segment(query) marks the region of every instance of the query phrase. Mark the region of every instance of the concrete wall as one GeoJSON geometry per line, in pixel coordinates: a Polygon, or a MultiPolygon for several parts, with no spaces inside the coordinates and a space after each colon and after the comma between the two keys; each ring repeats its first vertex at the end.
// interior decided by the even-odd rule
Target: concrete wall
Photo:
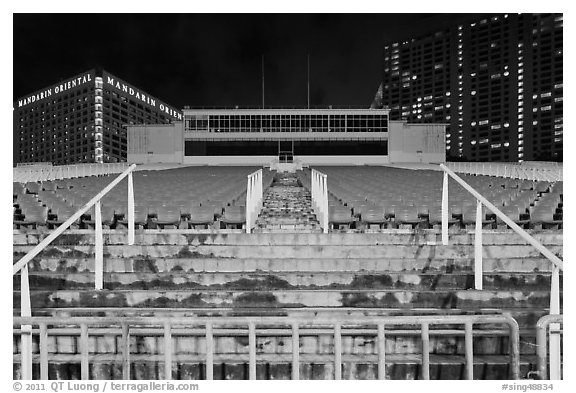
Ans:
{"type": "Polygon", "coordinates": [[[127,127],[128,144],[127,161],[130,163],[182,163],[184,156],[184,147],[183,126],[183,122],[177,122],[169,125],[136,125],[127,127]]]}
{"type": "Polygon", "coordinates": [[[445,125],[431,124],[409,124],[399,121],[391,121],[389,124],[389,159],[391,163],[406,162],[441,163],[446,161],[445,146],[445,125]]]}

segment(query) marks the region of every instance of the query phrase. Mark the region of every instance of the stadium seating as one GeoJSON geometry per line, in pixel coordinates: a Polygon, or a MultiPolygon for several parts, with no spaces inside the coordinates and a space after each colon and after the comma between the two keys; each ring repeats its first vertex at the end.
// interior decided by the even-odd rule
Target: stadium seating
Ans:
{"type": "MultiPolygon", "coordinates": [[[[333,212],[345,207],[353,210],[355,219],[350,225],[356,229],[376,224],[381,227],[415,226],[432,227],[441,223],[442,172],[429,170],[414,170],[386,167],[343,167],[332,166],[315,168],[328,175],[328,190],[333,212]],[[384,209],[386,220],[382,220],[380,214],[384,209]]],[[[528,228],[551,227],[562,227],[562,211],[563,189],[562,182],[533,181],[486,176],[460,175],[464,180],[517,223],[528,228]]],[[[464,228],[475,224],[476,214],[476,199],[453,179],[449,179],[449,224],[464,228]]],[[[483,225],[487,228],[506,225],[491,212],[484,208],[483,215],[483,225]]],[[[331,216],[331,220],[342,217],[331,216]]],[[[300,175],[308,179],[310,175],[300,175]]]]}
{"type": "MultiPolygon", "coordinates": [[[[246,176],[259,168],[252,167],[186,167],[159,171],[142,171],[134,172],[134,187],[136,224],[141,228],[174,227],[190,228],[200,225],[204,227],[214,226],[218,228],[224,209],[229,208],[226,217],[228,224],[242,225],[240,217],[246,196],[246,176]]],[[[115,178],[116,174],[110,175],[39,182],[13,183],[14,226],[18,228],[39,225],[58,226],[83,206],[115,178]]],[[[103,225],[112,228],[127,226],[127,179],[102,198],[103,225]]],[[[74,224],[81,228],[92,228],[94,224],[93,208],[74,224]]],[[[272,174],[266,172],[265,181],[271,181],[272,174]]]]}
{"type": "MultiPolygon", "coordinates": [[[[483,234],[483,290],[474,290],[474,237],[465,231],[452,232],[449,245],[441,245],[439,231],[426,229],[441,222],[442,172],[375,167],[329,167],[317,168],[328,175],[329,215],[335,233],[303,232],[242,234],[231,231],[171,231],[169,227],[208,229],[237,228],[245,224],[246,176],[256,168],[197,167],[134,173],[136,227],[149,229],[137,232],[134,246],[127,246],[125,233],[104,230],[104,290],[95,290],[94,232],[73,229],[56,240],[29,263],[33,316],[55,316],[64,319],[71,316],[154,317],[211,317],[264,316],[296,318],[410,315],[475,315],[500,313],[514,317],[520,325],[521,377],[535,369],[535,321],[547,314],[550,301],[551,263],[506,226],[489,211],[483,211],[484,225],[494,229],[483,234]],[[378,233],[336,233],[340,230],[414,228],[419,230],[383,230],[378,233]]],[[[464,179],[519,224],[535,229],[562,227],[563,184],[466,175],[464,179]]],[[[13,186],[14,222],[15,227],[57,226],[114,179],[110,175],[13,186]]],[[[299,336],[301,379],[334,379],[335,332],[328,331],[314,335],[299,336]]],[[[478,379],[508,379],[509,361],[508,337],[494,335],[492,326],[474,338],[474,376],[478,379]]],[[[419,376],[421,337],[404,331],[398,336],[386,330],[386,378],[416,380],[419,376]]],[[[377,371],[375,337],[362,331],[342,337],[343,359],[342,372],[346,379],[375,379],[377,371]]],[[[137,328],[130,332],[131,342],[127,356],[133,379],[160,379],[163,374],[162,336],[141,336],[146,329],[137,328]]],[[[431,379],[460,379],[465,375],[464,336],[459,335],[430,337],[431,379]]],[[[248,337],[236,333],[214,336],[216,379],[247,379],[248,337]]],[[[257,335],[258,379],[290,378],[291,340],[276,333],[257,335]]],[[[173,378],[205,379],[204,337],[174,330],[173,378]]],[[[90,377],[96,379],[121,379],[121,337],[90,331],[90,377]]],[[[58,334],[49,336],[50,375],[55,379],[79,379],[82,350],[79,335],[58,334]]],[[[269,188],[272,173],[264,170],[265,200],[271,210],[260,221],[292,218],[285,210],[310,215],[310,196],[297,187],[289,189],[293,204],[281,203],[275,197],[288,194],[284,183],[269,188]]],[[[477,201],[457,184],[450,180],[449,222],[454,229],[475,224],[477,201]]],[[[103,225],[121,229],[127,225],[126,180],[101,200],[103,225]]],[[[14,231],[14,258],[15,262],[49,234],[42,231],[14,231]]],[[[536,230],[531,233],[555,254],[562,256],[562,232],[536,230]]],[[[20,274],[13,276],[14,315],[20,314],[20,274]]],[[[22,347],[14,335],[14,376],[18,379],[22,347]]],[[[82,228],[94,227],[94,207],[76,223],[82,228]]],[[[34,373],[39,373],[38,336],[34,335],[34,373]]],[[[298,186],[310,184],[308,169],[297,173],[298,186]]],[[[292,175],[276,177],[294,183],[292,175]]]]}

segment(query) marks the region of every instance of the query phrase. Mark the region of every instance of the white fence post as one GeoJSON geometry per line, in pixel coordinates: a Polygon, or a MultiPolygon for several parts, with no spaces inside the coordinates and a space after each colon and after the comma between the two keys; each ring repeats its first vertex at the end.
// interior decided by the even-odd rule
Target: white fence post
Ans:
{"type": "MultiPolygon", "coordinates": [[[[561,380],[561,348],[560,325],[557,323],[551,323],[550,326],[549,336],[550,356],[550,380],[561,380]]],[[[553,264],[551,282],[550,305],[550,314],[554,314],[559,315],[560,313],[559,267],[553,264]]]]}
{"type": "Polygon", "coordinates": [[[252,221],[251,223],[252,215],[251,213],[253,201],[252,200],[252,194],[253,194],[252,190],[253,184],[252,179],[252,175],[248,175],[247,178],[247,182],[246,205],[245,211],[246,217],[246,233],[251,233],[252,221]]]}
{"type": "Polygon", "coordinates": [[[324,233],[328,233],[329,227],[329,213],[328,196],[327,175],[323,174],[322,178],[323,184],[323,191],[322,200],[324,205],[323,210],[323,217],[324,233]]]}
{"type": "Polygon", "coordinates": [[[483,290],[483,273],[482,250],[482,232],[483,230],[482,225],[483,219],[482,214],[483,208],[481,201],[477,200],[476,218],[475,233],[475,259],[474,261],[475,289],[479,290],[483,290]]]}
{"type": "Polygon", "coordinates": [[[101,205],[101,200],[98,200],[95,204],[95,290],[103,290],[103,272],[104,268],[103,263],[103,233],[102,228],[101,205]]]}
{"type": "Polygon", "coordinates": [[[448,199],[448,174],[444,171],[443,180],[442,205],[442,244],[447,246],[449,241],[448,238],[448,212],[449,208],[448,199]]]}
{"type": "Polygon", "coordinates": [[[127,199],[128,197],[127,206],[128,210],[127,214],[128,226],[128,245],[134,245],[135,240],[135,236],[134,209],[134,199],[133,180],[133,176],[131,171],[128,175],[128,192],[127,199]]]}
{"type": "MultiPolygon", "coordinates": [[[[32,352],[33,348],[32,337],[32,325],[21,325],[21,364],[22,380],[32,380],[32,352]]],[[[27,264],[21,268],[21,317],[31,317],[31,307],[28,270],[28,266],[27,264]]]]}

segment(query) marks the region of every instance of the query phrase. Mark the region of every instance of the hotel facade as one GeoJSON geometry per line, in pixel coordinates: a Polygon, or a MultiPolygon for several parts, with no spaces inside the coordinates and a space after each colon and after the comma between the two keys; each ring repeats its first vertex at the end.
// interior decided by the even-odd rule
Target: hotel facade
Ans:
{"type": "Polygon", "coordinates": [[[182,121],[183,117],[182,112],[136,87],[105,71],[90,70],[17,99],[13,102],[14,154],[13,163],[50,162],[54,164],[125,162],[127,157],[127,146],[126,125],[135,124],[169,124],[174,121],[182,121]]]}

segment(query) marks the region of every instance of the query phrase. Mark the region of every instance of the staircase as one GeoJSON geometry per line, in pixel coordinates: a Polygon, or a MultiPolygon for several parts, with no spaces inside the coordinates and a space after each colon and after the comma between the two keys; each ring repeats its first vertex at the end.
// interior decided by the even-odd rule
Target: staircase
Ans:
{"type": "Polygon", "coordinates": [[[271,185],[265,192],[263,198],[263,207],[256,223],[255,233],[292,232],[321,233],[321,229],[312,208],[310,191],[303,187],[295,173],[277,172],[271,185]]]}
{"type": "MultiPolygon", "coordinates": [[[[139,231],[134,246],[125,246],[125,234],[105,230],[105,290],[94,291],[94,235],[89,230],[67,231],[30,263],[30,280],[33,316],[152,316],[177,317],[259,315],[313,318],[317,316],[488,314],[509,313],[521,326],[521,376],[535,369],[535,323],[549,309],[550,263],[513,233],[505,231],[486,231],[484,235],[484,291],[473,290],[473,232],[450,235],[451,246],[442,246],[438,231],[397,230],[366,234],[268,233],[200,233],[192,231],[139,231]]],[[[294,228],[311,228],[309,199],[289,175],[278,176],[266,198],[265,209],[260,221],[263,230],[283,225],[285,219],[294,219],[294,228]],[[307,219],[298,220],[283,216],[284,206],[275,202],[277,193],[284,193],[307,219]]],[[[333,357],[333,335],[300,336],[301,379],[330,379],[334,378],[333,357]]],[[[417,379],[419,374],[420,336],[392,336],[386,335],[387,377],[393,379],[417,379]]],[[[360,335],[343,338],[343,379],[374,379],[377,372],[374,338],[360,335]]],[[[506,379],[508,375],[507,337],[474,337],[475,377],[479,379],[506,379]]],[[[460,379],[464,374],[463,337],[431,336],[431,379],[460,379]]],[[[266,359],[257,369],[258,379],[290,379],[290,362],[281,360],[291,353],[290,338],[278,336],[258,336],[258,356],[266,359]]],[[[247,362],[239,359],[247,353],[247,336],[215,337],[215,347],[219,353],[214,376],[218,379],[247,379],[247,362]]],[[[133,379],[162,379],[161,337],[133,338],[130,357],[133,379]]],[[[50,378],[75,379],[80,374],[79,337],[60,335],[49,337],[50,356],[57,360],[49,367],[50,378]]],[[[94,337],[89,350],[98,356],[91,360],[91,378],[121,379],[119,343],[114,336],[94,337]]],[[[205,376],[202,362],[179,355],[174,361],[173,378],[196,379],[205,376]]],[[[38,233],[14,233],[14,260],[18,259],[46,236],[38,233]]],[[[533,235],[555,253],[562,254],[562,233],[542,231],[533,235]]],[[[201,353],[202,337],[179,337],[176,346],[179,354],[201,353]]],[[[13,289],[14,315],[20,314],[20,276],[14,276],[13,289]]],[[[19,376],[19,344],[14,339],[14,378],[19,376]]]]}

